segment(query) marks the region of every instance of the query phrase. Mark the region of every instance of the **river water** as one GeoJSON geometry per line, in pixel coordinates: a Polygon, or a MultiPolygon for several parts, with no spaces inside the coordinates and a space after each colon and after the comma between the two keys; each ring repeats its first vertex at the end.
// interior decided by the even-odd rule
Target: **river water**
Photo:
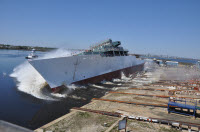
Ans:
{"type": "Polygon", "coordinates": [[[1,88],[0,97],[0,106],[1,104],[0,111],[0,119],[3,120],[17,124],[24,126],[27,126],[27,123],[38,109],[40,109],[40,108],[43,103],[44,102],[32,96],[19,91],[16,86],[16,80],[13,78],[9,76],[13,71],[14,68],[21,63],[25,61],[25,56],[30,52],[25,51],[9,50],[0,50],[0,90],[1,88]]]}

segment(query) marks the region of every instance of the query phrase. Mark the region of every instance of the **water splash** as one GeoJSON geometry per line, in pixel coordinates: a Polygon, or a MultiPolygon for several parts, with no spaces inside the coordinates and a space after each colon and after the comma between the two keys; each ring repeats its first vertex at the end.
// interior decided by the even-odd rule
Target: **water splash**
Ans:
{"type": "Polygon", "coordinates": [[[99,85],[93,84],[89,84],[89,86],[92,86],[99,89],[107,89],[107,88],[99,85]]]}
{"type": "Polygon", "coordinates": [[[125,75],[122,71],[121,73],[121,78],[116,78],[112,80],[112,81],[116,83],[116,82],[120,83],[121,82],[129,82],[133,79],[132,76],[133,75],[127,76],[129,77],[125,76],[125,75]]]}
{"type": "MultiPolygon", "coordinates": [[[[17,85],[18,90],[24,92],[33,96],[40,99],[51,100],[55,100],[54,96],[55,97],[66,97],[66,95],[61,95],[48,93],[44,93],[42,92],[42,88],[46,85],[46,81],[27,61],[26,61],[14,68],[13,72],[9,75],[12,77],[16,78],[17,82],[18,82],[17,85]]],[[[63,49],[60,49],[50,52],[47,53],[43,56],[37,59],[46,59],[51,58],[62,57],[71,56],[72,54],[72,52],[68,50],[63,49]]]]}
{"type": "MultiPolygon", "coordinates": [[[[74,52],[70,50],[62,49],[58,49],[50,52],[48,52],[38,59],[46,59],[53,58],[64,57],[71,56],[76,52],[74,52]]],[[[76,53],[78,53],[77,51],[76,53]]]]}

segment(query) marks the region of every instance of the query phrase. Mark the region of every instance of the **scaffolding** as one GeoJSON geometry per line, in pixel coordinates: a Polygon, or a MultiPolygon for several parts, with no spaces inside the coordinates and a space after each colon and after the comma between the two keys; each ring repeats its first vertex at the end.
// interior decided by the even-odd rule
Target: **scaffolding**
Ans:
{"type": "Polygon", "coordinates": [[[169,98],[168,107],[168,113],[176,113],[190,116],[194,116],[196,119],[197,114],[197,110],[200,110],[200,108],[199,104],[197,100],[190,100],[184,99],[180,99],[174,98],[176,99],[169,98]],[[188,111],[184,111],[185,108],[188,111]],[[192,109],[192,113],[191,111],[192,109]]]}

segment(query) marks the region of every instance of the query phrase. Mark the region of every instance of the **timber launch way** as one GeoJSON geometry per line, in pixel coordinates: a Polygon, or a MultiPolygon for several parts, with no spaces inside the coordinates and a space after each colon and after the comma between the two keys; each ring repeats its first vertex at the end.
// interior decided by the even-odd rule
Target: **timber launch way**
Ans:
{"type": "Polygon", "coordinates": [[[72,56],[66,57],[62,57],[46,59],[39,59],[33,60],[29,62],[41,75],[46,81],[49,85],[53,91],[57,91],[61,85],[80,84],[82,85],[90,83],[97,83],[103,81],[110,81],[115,78],[121,78],[122,72],[123,72],[125,76],[136,75],[136,73],[143,70],[144,66],[144,61],[138,59],[134,56],[129,55],[127,50],[122,47],[120,47],[121,43],[119,40],[114,42],[110,39],[91,47],[90,49],[78,54],[72,56]]]}

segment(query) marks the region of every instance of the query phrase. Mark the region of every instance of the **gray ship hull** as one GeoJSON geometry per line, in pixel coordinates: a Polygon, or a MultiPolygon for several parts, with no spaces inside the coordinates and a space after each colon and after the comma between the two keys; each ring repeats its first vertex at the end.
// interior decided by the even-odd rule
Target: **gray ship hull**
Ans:
{"type": "Polygon", "coordinates": [[[131,74],[134,74],[139,71],[142,71],[144,66],[144,61],[136,59],[135,56],[123,56],[107,57],[103,57],[99,55],[86,55],[80,56],[76,56],[62,57],[58,58],[44,59],[33,60],[29,62],[41,75],[47,82],[52,89],[54,90],[58,87],[63,85],[76,84],[80,84],[95,83],[103,81],[103,80],[110,81],[114,78],[121,78],[121,72],[122,72],[127,76],[131,74]]]}

